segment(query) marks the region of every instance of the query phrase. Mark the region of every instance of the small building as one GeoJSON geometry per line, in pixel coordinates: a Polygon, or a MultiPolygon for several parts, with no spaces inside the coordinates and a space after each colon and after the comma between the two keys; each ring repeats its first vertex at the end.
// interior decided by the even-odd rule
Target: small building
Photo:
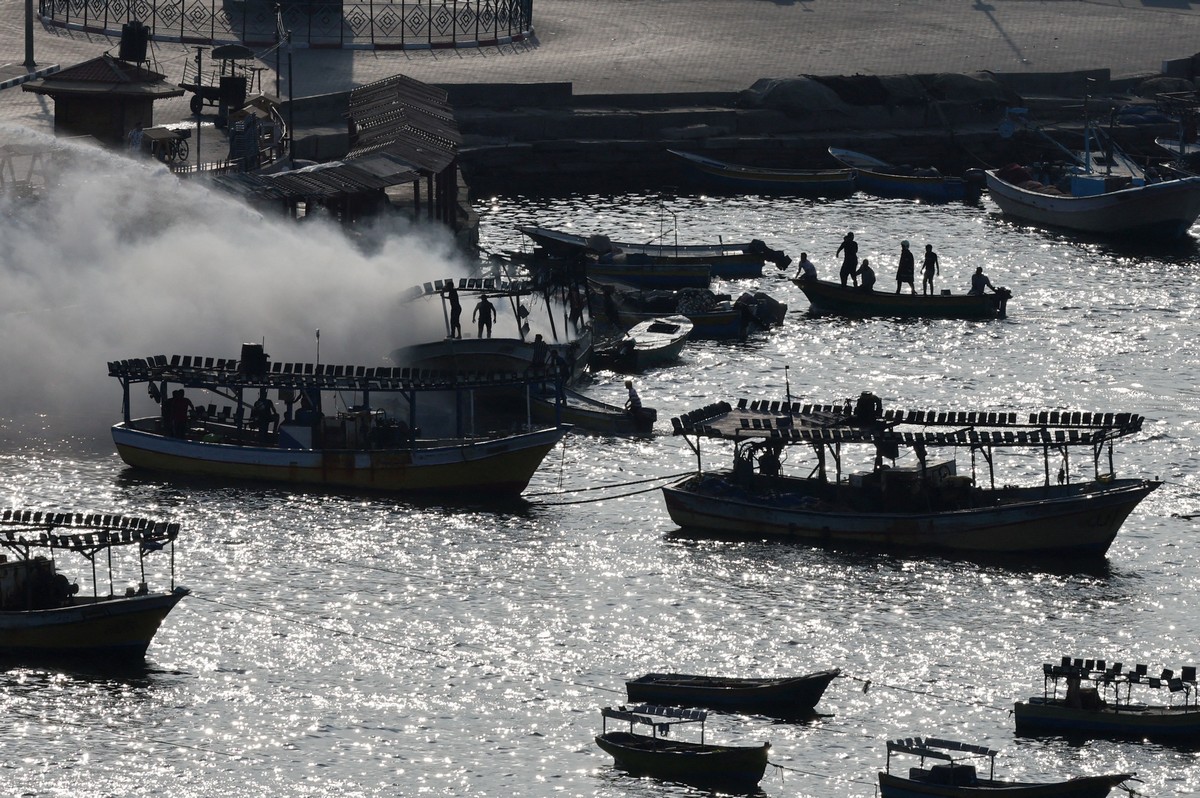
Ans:
{"type": "Polygon", "coordinates": [[[165,76],[142,66],[104,54],[97,58],[63,69],[56,73],[22,85],[22,90],[48,96],[54,101],[54,127],[58,134],[89,135],[106,144],[122,145],[128,132],[138,127],[151,127],[153,123],[153,103],[157,100],[184,95],[183,88],[166,81],[165,76]]]}

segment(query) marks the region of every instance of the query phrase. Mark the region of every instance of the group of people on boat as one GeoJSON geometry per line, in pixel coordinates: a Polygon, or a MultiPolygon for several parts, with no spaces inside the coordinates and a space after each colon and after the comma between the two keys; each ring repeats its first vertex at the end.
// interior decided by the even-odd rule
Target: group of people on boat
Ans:
{"type": "MultiPolygon", "coordinates": [[[[865,291],[873,291],[876,283],[876,274],[868,259],[858,260],[859,245],[852,232],[848,232],[834,254],[843,258],[839,274],[841,285],[865,291]]],[[[902,240],[896,276],[896,291],[898,295],[906,284],[911,294],[916,295],[915,283],[916,261],[908,240],[902,240]]],[[[932,244],[926,244],[923,261],[920,268],[922,276],[922,295],[935,295],[935,277],[940,276],[940,260],[932,244]]],[[[984,294],[985,289],[997,291],[980,266],[971,277],[970,295],[984,294]]],[[[800,256],[797,278],[805,281],[818,279],[817,270],[805,251],[800,256]]]]}

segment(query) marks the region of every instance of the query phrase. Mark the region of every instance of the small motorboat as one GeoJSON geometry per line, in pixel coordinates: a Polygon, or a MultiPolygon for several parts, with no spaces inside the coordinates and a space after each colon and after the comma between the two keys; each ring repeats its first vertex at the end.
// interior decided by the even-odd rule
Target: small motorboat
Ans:
{"type": "Polygon", "coordinates": [[[1014,798],[1105,798],[1112,789],[1133,778],[1133,774],[1116,774],[1078,777],[1056,782],[1024,782],[1001,780],[994,777],[996,751],[982,746],[941,739],[913,737],[887,742],[887,771],[878,773],[881,798],[913,798],[917,796],[937,796],[941,798],[969,798],[973,796],[1010,796],[1014,798]],[[890,773],[892,754],[905,754],[921,758],[921,766],[909,768],[907,777],[890,773]],[[975,767],[963,760],[985,757],[989,759],[989,777],[978,777],[975,767]],[[925,760],[936,760],[946,764],[935,764],[925,767],[925,760]]]}
{"type": "Polygon", "coordinates": [[[715,745],[704,742],[704,724],[708,714],[702,710],[646,705],[631,707],[603,708],[604,730],[595,740],[598,746],[613,756],[615,766],[634,775],[644,775],[710,789],[745,790],[754,788],[762,779],[768,760],[769,742],[748,746],[715,745]],[[701,743],[670,739],[666,736],[673,726],[698,722],[701,726],[701,743]],[[610,719],[629,722],[629,731],[608,731],[606,722],[610,719]],[[651,734],[640,734],[633,731],[636,724],[650,726],[651,734]]]}
{"type": "Polygon", "coordinates": [[[606,369],[623,372],[638,372],[676,360],[693,329],[693,322],[684,315],[653,318],[636,324],[618,341],[610,345],[593,349],[591,364],[593,368],[606,369]]]}
{"type": "Polygon", "coordinates": [[[697,175],[707,183],[741,192],[810,197],[846,197],[855,191],[855,171],[849,168],[833,169],[792,169],[770,168],[734,164],[683,151],[669,150],[669,152],[687,163],[697,175]]]}
{"type": "Polygon", "coordinates": [[[794,677],[744,678],[668,673],[650,673],[626,682],[627,695],[630,701],[748,712],[775,717],[799,717],[811,713],[830,683],[841,674],[838,668],[794,677]]]}
{"type": "Polygon", "coordinates": [[[735,300],[729,294],[718,294],[710,290],[693,289],[645,292],[618,288],[610,284],[592,283],[590,294],[593,318],[601,319],[620,328],[630,329],[641,323],[665,316],[682,315],[693,323],[690,339],[734,339],[746,337],[750,332],[781,325],[788,307],[762,292],[745,292],[735,300]]]}
{"type": "Polygon", "coordinates": [[[1177,675],[1171,668],[1152,675],[1144,663],[1125,670],[1123,664],[1098,660],[1063,657],[1060,664],[1043,664],[1044,693],[1014,705],[1016,733],[1029,736],[1052,735],[1078,739],[1108,738],[1149,739],[1161,742],[1188,742],[1200,740],[1200,706],[1197,687],[1197,667],[1183,666],[1177,675]],[[1145,704],[1131,700],[1135,689],[1140,692],[1165,690],[1171,698],[1182,696],[1178,703],[1145,704]],[[1065,687],[1064,694],[1059,694],[1060,686],[1065,687]]]}
{"type": "Polygon", "coordinates": [[[174,542],[180,530],[179,524],[121,515],[5,509],[0,517],[0,572],[0,659],[25,661],[77,659],[95,667],[140,661],[164,618],[189,591],[174,584],[174,542]],[[167,548],[170,589],[151,591],[146,580],[146,557],[167,548]],[[122,591],[115,590],[113,550],[137,551],[137,562],[126,570],[137,574],[137,581],[122,591]],[[72,555],[77,555],[81,568],[92,573],[91,590],[83,589],[57,568],[72,555]],[[108,568],[108,582],[97,578],[97,565],[105,562],[108,568]]]}
{"type": "Polygon", "coordinates": [[[897,166],[864,153],[829,146],[828,151],[833,158],[844,166],[856,170],[856,185],[862,191],[882,197],[921,200],[929,202],[974,201],[979,199],[986,184],[986,178],[981,170],[971,170],[963,177],[945,176],[934,168],[914,168],[897,166]]]}

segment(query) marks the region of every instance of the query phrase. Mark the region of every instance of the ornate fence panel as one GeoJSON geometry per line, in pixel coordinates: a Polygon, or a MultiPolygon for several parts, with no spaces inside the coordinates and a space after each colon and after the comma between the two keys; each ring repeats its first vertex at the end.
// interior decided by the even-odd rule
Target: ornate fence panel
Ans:
{"type": "MultiPolygon", "coordinates": [[[[474,46],[521,39],[531,32],[533,0],[347,0],[343,2],[281,2],[278,7],[283,29],[291,31],[293,42],[313,47],[338,48],[418,49],[436,47],[474,46]]],[[[249,46],[264,46],[276,42],[276,5],[262,0],[39,0],[39,14],[44,23],[118,36],[124,23],[136,19],[147,26],[153,39],[202,44],[240,42],[249,46]]]]}

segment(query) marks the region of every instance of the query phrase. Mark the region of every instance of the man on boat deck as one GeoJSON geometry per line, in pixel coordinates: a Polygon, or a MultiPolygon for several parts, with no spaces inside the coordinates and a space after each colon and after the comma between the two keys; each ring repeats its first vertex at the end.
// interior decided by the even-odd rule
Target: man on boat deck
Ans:
{"type": "Polygon", "coordinates": [[[445,291],[449,306],[450,338],[461,339],[462,335],[461,330],[461,318],[462,308],[457,290],[451,282],[446,287],[445,291]]]}
{"type": "Polygon", "coordinates": [[[915,294],[914,275],[915,277],[915,259],[909,247],[909,241],[905,240],[901,242],[901,250],[896,277],[897,286],[895,293],[899,294],[903,285],[907,283],[910,289],[910,293],[915,294]]]}
{"type": "Polygon", "coordinates": [[[172,396],[169,401],[168,416],[170,427],[170,434],[175,437],[185,437],[189,426],[189,421],[194,410],[193,402],[186,397],[184,389],[177,389],[172,392],[172,396]]]}
{"type": "Polygon", "coordinates": [[[990,288],[993,292],[997,291],[991,283],[989,279],[983,272],[981,267],[977,267],[976,271],[971,278],[971,288],[969,292],[970,295],[983,295],[985,287],[990,288]]]}
{"type": "Polygon", "coordinates": [[[496,311],[494,306],[490,302],[486,294],[483,294],[477,304],[473,313],[473,321],[477,321],[478,327],[478,337],[482,339],[486,328],[488,338],[492,338],[492,325],[496,318],[496,311]]]}
{"type": "Polygon", "coordinates": [[[923,276],[923,294],[934,294],[934,276],[940,273],[939,259],[931,244],[927,244],[925,250],[924,260],[922,268],[923,276]]]}
{"type": "Polygon", "coordinates": [[[253,405],[251,413],[251,421],[257,423],[259,441],[265,443],[268,439],[272,424],[278,422],[279,414],[273,403],[267,396],[267,388],[260,389],[259,397],[253,405]]]}
{"type": "Polygon", "coordinates": [[[846,286],[848,278],[852,280],[855,287],[859,285],[856,271],[858,244],[854,240],[853,232],[848,232],[834,255],[843,254],[843,261],[840,273],[841,285],[846,286]]]}
{"type": "Polygon", "coordinates": [[[863,259],[861,266],[854,274],[858,279],[854,286],[865,291],[872,291],[876,278],[873,269],[870,267],[868,259],[863,259]]]}
{"type": "Polygon", "coordinates": [[[801,253],[797,277],[804,280],[816,281],[818,278],[815,265],[809,260],[806,252],[801,253]]]}

